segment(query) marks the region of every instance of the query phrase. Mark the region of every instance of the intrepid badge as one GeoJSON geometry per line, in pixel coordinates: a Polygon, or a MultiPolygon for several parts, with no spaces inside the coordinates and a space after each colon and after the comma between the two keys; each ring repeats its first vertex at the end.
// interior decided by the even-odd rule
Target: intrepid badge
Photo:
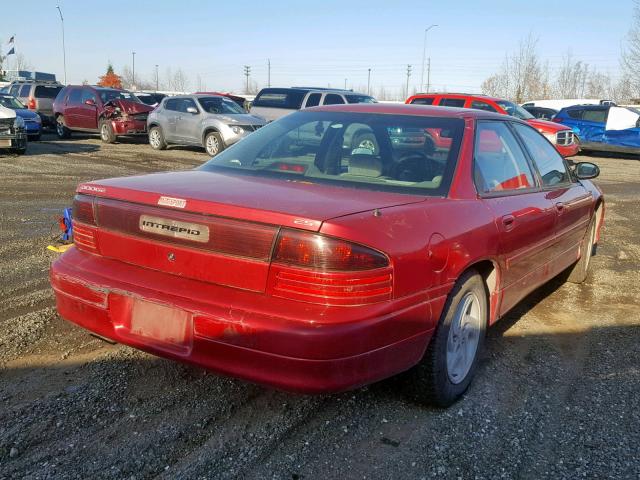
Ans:
{"type": "Polygon", "coordinates": [[[185,199],[173,198],[174,197],[161,196],[158,200],[157,204],[163,206],[168,206],[178,208],[185,208],[187,202],[185,199]]]}
{"type": "Polygon", "coordinates": [[[145,215],[140,215],[139,226],[140,230],[147,232],[204,243],[208,242],[209,238],[209,228],[205,225],[198,224],[179,221],[163,218],[145,215]]]}

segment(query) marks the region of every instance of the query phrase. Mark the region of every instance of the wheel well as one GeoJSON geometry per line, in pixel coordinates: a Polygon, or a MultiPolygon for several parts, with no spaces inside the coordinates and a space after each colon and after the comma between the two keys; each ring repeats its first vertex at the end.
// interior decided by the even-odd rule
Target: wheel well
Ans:
{"type": "Polygon", "coordinates": [[[489,324],[494,323],[497,319],[497,310],[496,312],[497,302],[494,296],[498,289],[498,275],[499,273],[497,265],[491,260],[484,260],[468,266],[467,270],[473,269],[477,271],[482,277],[487,289],[488,296],[487,298],[490,311],[489,314],[489,324]]]}
{"type": "Polygon", "coordinates": [[[155,127],[160,127],[158,123],[157,122],[153,122],[149,124],[149,129],[155,127]]]}
{"type": "Polygon", "coordinates": [[[207,127],[204,131],[202,137],[202,141],[204,144],[205,139],[208,134],[213,132],[218,133],[220,133],[218,129],[214,127],[207,127]]]}

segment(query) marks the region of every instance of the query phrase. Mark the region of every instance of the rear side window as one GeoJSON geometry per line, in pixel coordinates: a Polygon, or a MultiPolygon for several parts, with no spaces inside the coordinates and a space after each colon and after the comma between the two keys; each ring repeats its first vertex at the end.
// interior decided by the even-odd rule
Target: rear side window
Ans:
{"type": "Polygon", "coordinates": [[[308,96],[306,103],[306,107],[312,107],[317,106],[320,104],[321,94],[319,93],[313,93],[308,96]]]}
{"type": "Polygon", "coordinates": [[[30,95],[31,86],[30,84],[26,84],[21,87],[20,92],[18,96],[23,97],[29,97],[30,95]]]}
{"type": "Polygon", "coordinates": [[[77,89],[72,89],[68,99],[68,103],[74,104],[78,104],[81,103],[82,92],[81,90],[76,88],[77,89]]]}
{"type": "Polygon", "coordinates": [[[300,109],[306,92],[307,91],[290,89],[277,89],[263,89],[254,100],[252,106],[276,108],[300,109]]]}
{"type": "Polygon", "coordinates": [[[460,108],[464,107],[465,103],[465,99],[451,98],[442,98],[439,103],[440,106],[452,107],[456,107],[460,108]]]}
{"type": "Polygon", "coordinates": [[[583,111],[582,120],[600,123],[605,123],[606,121],[608,111],[603,109],[593,110],[587,109],[583,111]]]}
{"type": "Polygon", "coordinates": [[[47,98],[52,99],[56,97],[59,92],[63,87],[60,86],[39,85],[35,87],[35,91],[34,96],[37,98],[47,98]]]}
{"type": "Polygon", "coordinates": [[[489,193],[530,188],[535,187],[535,183],[533,173],[517,140],[505,122],[478,122],[475,141],[474,154],[474,181],[479,193],[489,193]]]}
{"type": "Polygon", "coordinates": [[[570,118],[575,119],[582,119],[582,115],[583,111],[582,109],[575,109],[573,110],[567,110],[566,113],[570,118]]]}
{"type": "Polygon", "coordinates": [[[424,105],[432,105],[434,101],[434,98],[416,98],[411,101],[411,104],[424,105]]]}
{"type": "Polygon", "coordinates": [[[570,176],[566,168],[564,160],[551,143],[539,133],[529,126],[520,124],[515,124],[515,129],[523,140],[530,155],[540,174],[544,186],[552,186],[567,183],[571,181],[570,176]]]}
{"type": "Polygon", "coordinates": [[[326,94],[325,99],[324,97],[323,105],[325,105],[344,104],[345,102],[343,98],[339,95],[335,94],[326,94]]]}
{"type": "Polygon", "coordinates": [[[482,101],[472,100],[470,108],[475,109],[493,112],[497,112],[497,111],[494,107],[487,103],[482,101]]]}

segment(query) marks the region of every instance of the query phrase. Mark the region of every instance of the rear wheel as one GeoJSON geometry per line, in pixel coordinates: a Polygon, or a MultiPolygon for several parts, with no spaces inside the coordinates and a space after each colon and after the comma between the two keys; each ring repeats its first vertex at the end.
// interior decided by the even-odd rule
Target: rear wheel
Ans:
{"type": "Polygon", "coordinates": [[[470,270],[461,276],[454,286],[445,305],[438,325],[421,363],[415,367],[411,389],[414,395],[421,401],[444,407],[451,405],[462,396],[469,386],[476,371],[479,355],[483,347],[488,319],[488,307],[486,287],[482,278],[476,271],[470,270]]]}
{"type": "Polygon", "coordinates": [[[116,140],[116,136],[114,132],[110,121],[104,119],[100,121],[99,127],[101,140],[105,143],[114,143],[116,140]]]}
{"type": "Polygon", "coordinates": [[[221,137],[219,133],[215,132],[211,132],[206,135],[204,144],[206,151],[209,155],[214,156],[224,150],[224,145],[221,137]]]}
{"type": "Polygon", "coordinates": [[[149,132],[149,143],[154,149],[158,150],[162,150],[166,149],[167,145],[165,140],[160,127],[154,125],[149,132]]]}
{"type": "Polygon", "coordinates": [[[59,138],[62,139],[66,139],[70,137],[71,135],[71,131],[66,127],[64,117],[61,115],[56,118],[56,132],[59,138]]]}
{"type": "Polygon", "coordinates": [[[568,269],[567,282],[579,284],[584,282],[588,275],[588,271],[593,251],[593,245],[595,237],[596,225],[596,219],[598,212],[596,211],[593,215],[591,221],[580,246],[581,254],[580,259],[575,264],[568,269]]]}

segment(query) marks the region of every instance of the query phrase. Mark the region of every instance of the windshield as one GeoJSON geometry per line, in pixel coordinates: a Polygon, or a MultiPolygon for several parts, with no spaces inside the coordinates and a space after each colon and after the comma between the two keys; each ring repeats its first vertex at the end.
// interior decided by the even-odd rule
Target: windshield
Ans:
{"type": "Polygon", "coordinates": [[[238,104],[231,100],[223,97],[206,97],[197,99],[204,111],[214,114],[244,114],[246,113],[238,104]]]}
{"type": "Polygon", "coordinates": [[[499,100],[495,102],[506,111],[508,115],[513,116],[522,120],[534,119],[535,117],[523,108],[511,102],[504,100],[499,100]]]}
{"type": "Polygon", "coordinates": [[[0,95],[0,105],[1,105],[7,108],[14,109],[25,109],[26,107],[18,100],[15,97],[11,96],[6,96],[2,95],[1,97],[0,95]]]}
{"type": "Polygon", "coordinates": [[[349,104],[364,103],[378,103],[376,99],[370,96],[364,95],[363,95],[346,94],[345,96],[349,104]]]}
{"type": "Polygon", "coordinates": [[[103,103],[106,103],[113,100],[118,99],[122,99],[138,103],[143,103],[132,93],[127,91],[113,90],[98,90],[101,99],[103,103]]]}
{"type": "Polygon", "coordinates": [[[300,111],[268,124],[207,162],[201,169],[209,171],[222,169],[243,174],[273,177],[310,183],[331,183],[356,188],[442,196],[446,194],[456,161],[464,125],[463,120],[454,118],[343,112],[300,111]]]}

